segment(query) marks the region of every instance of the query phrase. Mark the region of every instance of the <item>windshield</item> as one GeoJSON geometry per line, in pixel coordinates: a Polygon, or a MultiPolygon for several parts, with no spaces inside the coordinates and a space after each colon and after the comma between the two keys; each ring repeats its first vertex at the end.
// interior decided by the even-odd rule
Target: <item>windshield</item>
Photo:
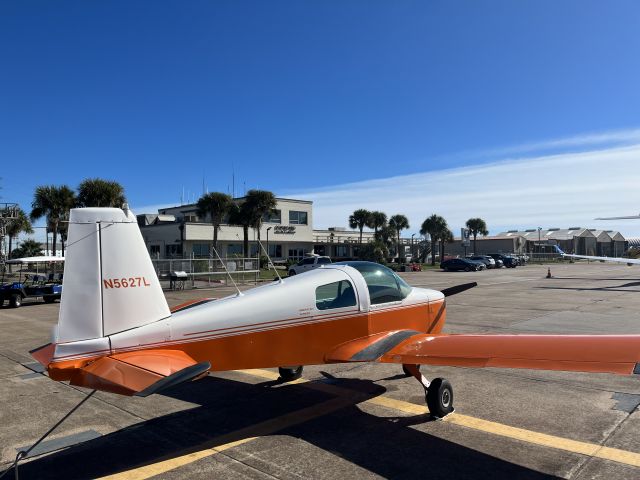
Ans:
{"type": "Polygon", "coordinates": [[[359,271],[363,276],[368,288],[371,304],[378,304],[403,300],[411,292],[411,287],[394,272],[390,269],[382,265],[371,262],[366,262],[355,261],[351,262],[339,262],[338,265],[347,265],[352,267],[359,271]]]}

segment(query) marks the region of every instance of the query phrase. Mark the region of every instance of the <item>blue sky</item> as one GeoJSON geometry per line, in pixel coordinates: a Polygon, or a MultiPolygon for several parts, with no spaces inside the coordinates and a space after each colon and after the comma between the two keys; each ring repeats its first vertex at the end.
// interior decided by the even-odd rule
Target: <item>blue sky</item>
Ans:
{"type": "MultiPolygon", "coordinates": [[[[279,195],[304,195],[315,200],[317,226],[344,225],[352,207],[381,208],[390,214],[408,211],[415,231],[421,219],[434,212],[452,215],[450,225],[458,229],[459,217],[486,216],[492,232],[542,222],[544,226],[575,226],[601,215],[630,214],[640,211],[634,154],[622,154],[616,149],[640,146],[640,34],[640,4],[633,1],[598,2],[594,1],[438,1],[277,1],[154,1],[4,1],[0,5],[0,127],[1,201],[17,201],[28,210],[35,186],[48,183],[76,186],[83,178],[97,176],[122,182],[132,207],[139,211],[155,206],[179,203],[183,189],[196,197],[202,193],[203,176],[207,190],[228,191],[234,169],[237,195],[246,187],[270,189],[279,195]],[[580,172],[580,177],[548,167],[538,175],[521,174],[520,190],[533,192],[539,212],[524,207],[533,201],[513,190],[518,166],[551,158],[562,158],[580,172]],[[483,190],[484,176],[492,175],[490,187],[505,194],[483,210],[472,197],[464,201],[456,193],[483,190]],[[546,203],[538,185],[553,177],[553,188],[572,192],[568,200],[546,203]],[[497,179],[503,174],[486,166],[497,162],[516,167],[507,190],[497,179]],[[409,182],[414,193],[403,202],[380,202],[409,182]],[[452,190],[435,195],[438,179],[451,182],[452,190]],[[456,184],[448,174],[463,168],[465,183],[456,184]],[[347,201],[341,194],[355,185],[360,196],[347,201]],[[581,191],[591,203],[577,205],[581,191]],[[598,202],[592,195],[593,182],[598,182],[598,202]],[[621,168],[606,168],[614,161],[623,163],[621,168]],[[581,157],[586,164],[571,163],[581,157]]],[[[640,236],[640,222],[607,225],[640,236]]]]}

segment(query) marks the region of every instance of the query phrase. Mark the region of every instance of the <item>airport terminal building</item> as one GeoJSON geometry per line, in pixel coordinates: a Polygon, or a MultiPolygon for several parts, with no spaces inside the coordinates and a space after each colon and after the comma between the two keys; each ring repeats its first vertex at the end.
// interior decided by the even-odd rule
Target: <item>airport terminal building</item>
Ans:
{"type": "MultiPolygon", "coordinates": [[[[357,257],[360,232],[338,227],[321,230],[313,230],[313,206],[311,201],[281,198],[277,198],[277,204],[274,214],[264,219],[259,239],[274,261],[297,260],[310,253],[329,256],[336,260],[357,257]]],[[[188,204],[174,207],[159,209],[157,214],[141,214],[136,216],[146,245],[152,258],[205,258],[216,255],[211,251],[213,236],[213,228],[209,218],[199,218],[196,204],[188,204]]],[[[218,233],[218,253],[222,258],[242,255],[244,234],[242,227],[226,224],[222,224],[218,233]]],[[[253,229],[249,229],[249,242],[250,256],[255,257],[258,251],[257,232],[253,229]]],[[[364,231],[361,242],[366,243],[373,239],[373,232],[364,231]]],[[[403,239],[403,243],[409,243],[410,239],[403,239]]],[[[243,201],[238,197],[235,201],[243,201]]]]}

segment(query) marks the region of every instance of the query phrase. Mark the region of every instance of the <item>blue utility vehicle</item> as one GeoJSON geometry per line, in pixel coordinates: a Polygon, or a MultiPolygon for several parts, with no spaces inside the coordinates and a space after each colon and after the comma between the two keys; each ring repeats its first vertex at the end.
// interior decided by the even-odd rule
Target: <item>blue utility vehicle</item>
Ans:
{"type": "Polygon", "coordinates": [[[28,257],[9,260],[5,264],[12,265],[35,265],[36,269],[36,273],[21,269],[17,280],[9,280],[5,281],[6,272],[3,273],[0,283],[0,307],[4,306],[5,302],[8,302],[9,306],[15,308],[20,307],[25,299],[35,299],[42,298],[45,303],[51,303],[61,298],[62,288],[62,273],[40,273],[41,270],[46,270],[55,263],[65,262],[63,257],[28,257]]]}

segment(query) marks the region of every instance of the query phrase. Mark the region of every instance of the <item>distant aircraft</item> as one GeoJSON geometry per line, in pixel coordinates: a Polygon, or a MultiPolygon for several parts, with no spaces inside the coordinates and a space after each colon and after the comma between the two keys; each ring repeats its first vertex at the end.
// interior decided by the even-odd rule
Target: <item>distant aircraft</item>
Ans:
{"type": "Polygon", "coordinates": [[[346,362],[402,363],[405,374],[414,376],[425,390],[426,402],[433,417],[442,417],[453,411],[453,388],[445,378],[428,381],[419,371],[422,364],[473,367],[493,367],[640,374],[640,335],[568,335],[442,334],[446,316],[446,297],[471,288],[475,283],[461,285],[440,291],[411,287],[386,266],[367,262],[348,262],[329,265],[218,300],[204,299],[169,309],[134,215],[128,209],[86,208],[71,210],[63,290],[58,323],[52,342],[30,352],[47,370],[51,379],[116,394],[146,396],[174,385],[206,376],[209,371],[278,367],[283,381],[299,378],[304,365],[346,362]]]}
{"type": "Polygon", "coordinates": [[[573,258],[592,260],[607,262],[624,263],[628,265],[640,264],[640,259],[627,258],[619,257],[611,257],[591,256],[571,254],[568,254],[561,250],[558,245],[553,245],[557,253],[564,257],[573,258]]]}
{"type": "Polygon", "coordinates": [[[610,217],[603,217],[595,218],[595,220],[609,220],[628,219],[640,219],[640,215],[636,215],[632,216],[628,216],[610,217]]]}

